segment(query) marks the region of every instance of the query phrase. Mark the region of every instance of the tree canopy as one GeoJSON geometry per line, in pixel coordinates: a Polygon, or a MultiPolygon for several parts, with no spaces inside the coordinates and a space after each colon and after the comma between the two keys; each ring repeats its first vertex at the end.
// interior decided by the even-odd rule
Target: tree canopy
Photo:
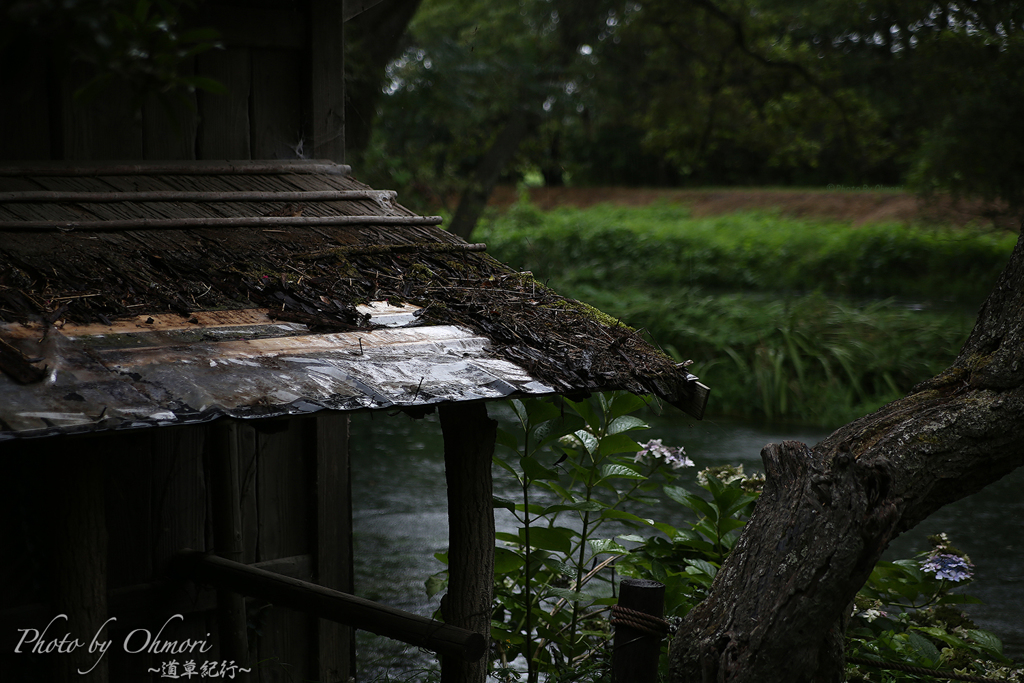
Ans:
{"type": "Polygon", "coordinates": [[[515,3],[425,0],[410,24],[403,52],[388,65],[378,115],[380,120],[366,157],[372,171],[410,182],[443,202],[480,180],[480,168],[497,160],[488,156],[510,121],[522,121],[515,145],[498,159],[505,180],[535,177],[549,184],[740,185],[896,186],[1002,202],[1013,211],[1024,205],[1024,163],[1020,158],[1024,96],[1016,85],[1024,65],[1024,4],[1016,2],[910,3],[765,0],[639,0],[584,3],[571,0],[520,0],[515,3]]]}

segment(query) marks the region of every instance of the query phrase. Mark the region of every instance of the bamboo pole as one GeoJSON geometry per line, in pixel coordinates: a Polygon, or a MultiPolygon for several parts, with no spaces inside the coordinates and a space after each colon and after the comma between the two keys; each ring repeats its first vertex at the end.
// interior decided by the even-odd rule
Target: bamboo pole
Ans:
{"type": "Polygon", "coordinates": [[[308,174],[349,175],[351,171],[350,166],[319,160],[280,160],[276,161],[199,161],[132,164],[128,163],[100,163],[78,166],[71,165],[66,162],[17,166],[0,166],[0,177],[25,176],[79,176],[92,177],[122,175],[253,175],[308,174]]]}
{"type": "Polygon", "coordinates": [[[256,216],[153,219],[128,219],[85,221],[51,221],[43,220],[21,221],[0,221],[0,230],[9,231],[139,231],[144,230],[260,227],[355,225],[383,225],[406,226],[437,225],[443,223],[440,216],[399,216],[357,215],[353,216],[256,216]]]}
{"type": "Polygon", "coordinates": [[[22,191],[0,192],[0,203],[45,203],[64,202],[87,203],[140,202],[232,202],[236,203],[259,202],[298,202],[372,200],[379,203],[395,201],[397,193],[392,190],[259,191],[129,191],[105,192],[73,191],[44,191],[22,191]]]}

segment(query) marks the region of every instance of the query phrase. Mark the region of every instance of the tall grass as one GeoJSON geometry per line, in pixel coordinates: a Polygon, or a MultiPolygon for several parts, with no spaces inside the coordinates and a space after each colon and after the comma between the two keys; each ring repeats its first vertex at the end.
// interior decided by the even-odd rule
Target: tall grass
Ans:
{"type": "Polygon", "coordinates": [[[695,220],[681,207],[666,205],[643,208],[600,207],[542,212],[522,202],[481,229],[490,252],[510,265],[529,270],[561,292],[592,304],[632,326],[648,331],[653,341],[679,360],[694,360],[693,371],[713,389],[709,412],[837,426],[906,393],[917,383],[939,372],[952,361],[973,325],[974,312],[1009,257],[1016,236],[975,231],[890,225],[855,228],[839,223],[816,223],[759,213],[695,220]]]}

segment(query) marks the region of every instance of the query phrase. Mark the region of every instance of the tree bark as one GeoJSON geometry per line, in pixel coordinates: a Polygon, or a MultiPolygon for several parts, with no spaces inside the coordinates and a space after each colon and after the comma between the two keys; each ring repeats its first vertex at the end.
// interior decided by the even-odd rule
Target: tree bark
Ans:
{"type": "Polygon", "coordinates": [[[837,430],[813,449],[795,441],[766,445],[761,454],[766,470],[765,489],[743,533],[715,579],[710,596],[687,616],[673,641],[670,654],[673,682],[827,682],[843,680],[843,636],[852,600],[891,540],[919,523],[940,507],[976,492],[1024,463],[1024,244],[1020,239],[1009,263],[980,312],[976,326],[950,369],[916,387],[909,395],[837,430]]]}

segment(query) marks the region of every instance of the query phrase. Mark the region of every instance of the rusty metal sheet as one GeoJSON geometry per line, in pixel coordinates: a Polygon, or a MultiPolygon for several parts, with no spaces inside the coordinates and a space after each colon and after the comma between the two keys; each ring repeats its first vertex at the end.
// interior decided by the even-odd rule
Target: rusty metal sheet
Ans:
{"type": "Polygon", "coordinates": [[[309,413],[324,409],[347,410],[430,405],[441,402],[499,398],[515,394],[548,394],[556,391],[514,364],[492,355],[490,340],[456,325],[420,326],[416,306],[393,306],[381,301],[358,307],[370,316],[371,330],[312,335],[303,324],[274,322],[264,309],[206,312],[189,316],[141,316],[109,325],[65,325],[62,329],[0,323],[0,337],[46,371],[44,381],[21,385],[0,372],[0,439],[199,422],[222,416],[250,418],[309,413]]]}

